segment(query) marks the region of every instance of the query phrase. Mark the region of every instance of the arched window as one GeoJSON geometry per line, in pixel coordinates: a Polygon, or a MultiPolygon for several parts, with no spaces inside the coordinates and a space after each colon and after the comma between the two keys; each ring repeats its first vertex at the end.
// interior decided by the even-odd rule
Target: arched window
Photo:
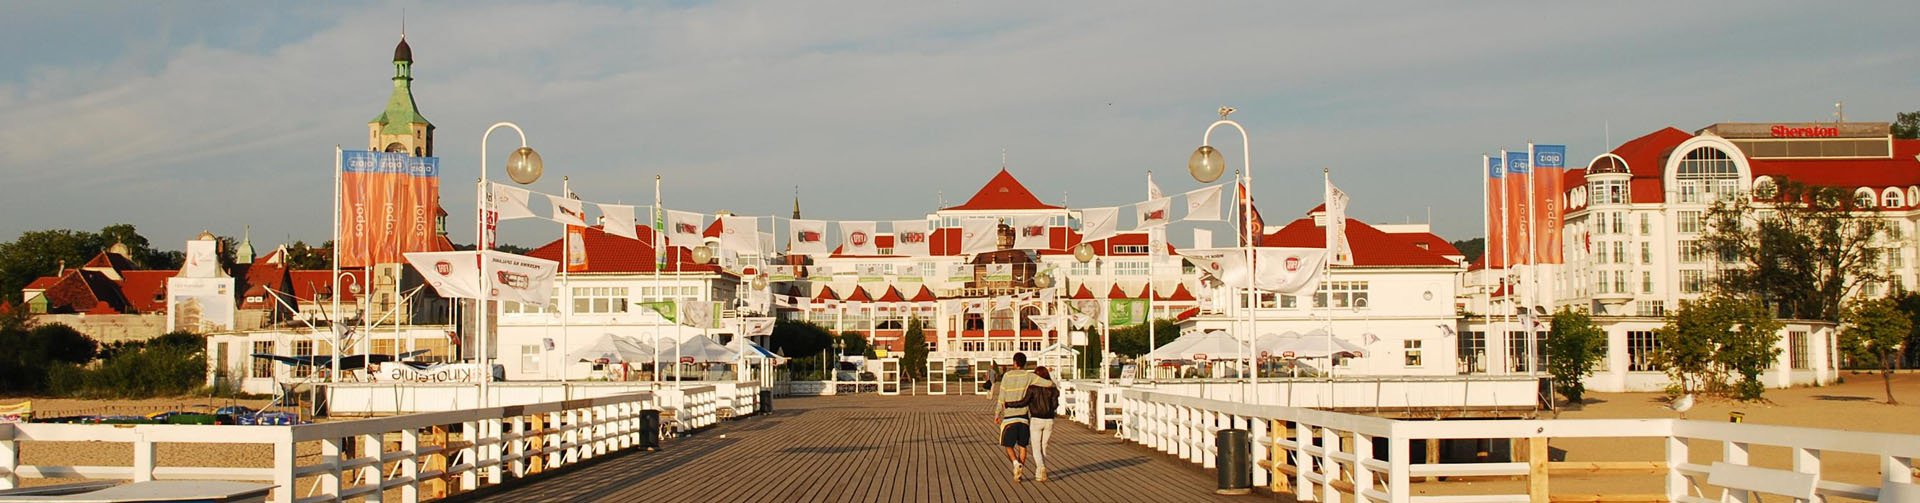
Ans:
{"type": "Polygon", "coordinates": [[[1700,147],[1687,152],[1674,173],[1681,203],[1710,203],[1716,198],[1729,198],[1738,193],[1739,187],[1739,176],[1737,164],[1726,152],[1714,147],[1700,147]]]}
{"type": "Polygon", "coordinates": [[[1777,192],[1778,188],[1770,176],[1760,176],[1755,178],[1752,191],[1754,197],[1760,199],[1771,199],[1777,196],[1777,192]]]}
{"type": "Polygon", "coordinates": [[[1011,309],[999,309],[993,310],[989,330],[994,331],[1010,331],[1014,329],[1013,312],[1011,309]]]}
{"type": "Polygon", "coordinates": [[[1876,206],[1876,194],[1872,189],[1864,187],[1856,189],[1854,196],[1854,206],[1857,208],[1872,208],[1876,206]]]}
{"type": "Polygon", "coordinates": [[[1902,208],[1906,206],[1906,201],[1904,193],[1898,188],[1889,187],[1883,190],[1881,198],[1883,207],[1890,208],[1902,208]]]}
{"type": "Polygon", "coordinates": [[[1019,323],[1022,330],[1039,330],[1036,320],[1040,317],[1041,313],[1039,307],[1028,306],[1021,309],[1021,319],[1019,323]]]}

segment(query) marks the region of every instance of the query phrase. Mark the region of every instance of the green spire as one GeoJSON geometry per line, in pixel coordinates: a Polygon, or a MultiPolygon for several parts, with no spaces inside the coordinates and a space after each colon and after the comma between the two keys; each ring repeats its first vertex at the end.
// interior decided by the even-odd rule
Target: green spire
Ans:
{"type": "Polygon", "coordinates": [[[254,261],[254,249],[250,242],[250,225],[247,225],[243,234],[243,238],[236,247],[236,255],[235,259],[237,263],[247,264],[254,261]]]}
{"type": "Polygon", "coordinates": [[[412,134],[411,124],[431,124],[417,109],[410,89],[412,60],[410,48],[403,35],[395,51],[394,64],[393,91],[385,110],[369,123],[382,125],[381,134],[407,135],[412,134]]]}

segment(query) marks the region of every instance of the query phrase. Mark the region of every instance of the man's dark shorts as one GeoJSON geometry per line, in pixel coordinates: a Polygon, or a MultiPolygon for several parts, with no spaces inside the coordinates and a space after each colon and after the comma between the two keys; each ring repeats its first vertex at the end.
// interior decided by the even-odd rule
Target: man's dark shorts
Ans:
{"type": "Polygon", "coordinates": [[[1001,442],[1002,446],[1007,448],[1028,446],[1030,442],[1030,431],[1029,424],[1023,421],[1013,422],[1002,424],[1001,442]]]}

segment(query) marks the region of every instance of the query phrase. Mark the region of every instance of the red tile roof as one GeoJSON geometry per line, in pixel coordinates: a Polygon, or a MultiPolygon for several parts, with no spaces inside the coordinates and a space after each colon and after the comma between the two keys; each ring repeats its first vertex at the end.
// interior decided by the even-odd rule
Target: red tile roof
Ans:
{"type": "Polygon", "coordinates": [[[830,286],[823,286],[819,294],[815,296],[812,300],[816,302],[831,300],[838,300],[838,297],[830,286]]]}
{"type": "Polygon", "coordinates": [[[1146,289],[1144,286],[1140,295],[1132,295],[1122,291],[1117,283],[1111,286],[1107,296],[1108,299],[1140,299],[1145,298],[1146,289]]]}
{"type": "Polygon", "coordinates": [[[135,267],[128,258],[119,255],[115,253],[102,251],[81,267],[86,268],[100,268],[111,269],[116,272],[121,271],[131,270],[135,267]]]}
{"type": "MultiPolygon", "coordinates": [[[[1361,221],[1349,218],[1346,226],[1348,243],[1353,249],[1354,265],[1365,267],[1413,267],[1456,266],[1457,263],[1444,257],[1439,251],[1418,248],[1404,236],[1385,233],[1361,221]]],[[[1279,230],[1262,238],[1260,246],[1319,248],[1325,248],[1325,229],[1315,223],[1311,216],[1295,220],[1279,230]]]]}
{"type": "MultiPolygon", "coordinates": [[[[651,228],[640,224],[635,231],[638,239],[632,239],[604,232],[601,227],[586,227],[582,233],[587,265],[584,270],[575,269],[573,273],[650,273],[655,271],[655,250],[651,243],[653,238],[651,228]]],[[[681,246],[668,246],[667,251],[669,266],[661,272],[685,271],[692,272],[715,272],[728,274],[717,265],[693,263],[689,249],[681,246]]],[[[529,252],[527,256],[557,261],[562,261],[562,240],[555,239],[529,252]]]]}
{"type": "Polygon", "coordinates": [[[913,302],[927,302],[937,300],[937,296],[926,286],[922,285],[916,294],[909,300],[913,302]]]}
{"type": "Polygon", "coordinates": [[[1004,167],[966,203],[943,209],[948,210],[1021,210],[1044,209],[1060,209],[1062,207],[1044,204],[1007,171],[1004,167]]]}
{"type": "Polygon", "coordinates": [[[1155,291],[1155,300],[1168,301],[1194,301],[1197,299],[1185,288],[1184,284],[1178,284],[1175,290],[1170,294],[1161,294],[1155,291]]]}
{"type": "Polygon", "coordinates": [[[902,302],[908,300],[898,289],[891,285],[889,285],[884,293],[874,301],[881,302],[902,302]]]}
{"type": "Polygon", "coordinates": [[[1088,299],[1095,299],[1095,298],[1089,289],[1083,284],[1068,298],[1081,300],[1088,299]]]}
{"type": "Polygon", "coordinates": [[[178,272],[169,270],[131,270],[122,272],[123,278],[121,286],[124,295],[136,311],[144,313],[165,312],[167,303],[165,296],[167,280],[175,276],[178,272]]]}
{"type": "Polygon", "coordinates": [[[868,294],[867,290],[863,287],[856,286],[853,291],[845,300],[849,302],[872,302],[873,298],[868,294]]]}
{"type": "Polygon", "coordinates": [[[1626,142],[1610,152],[1626,161],[1631,176],[1629,190],[1633,203],[1656,203],[1664,201],[1664,194],[1661,187],[1665,162],[1675,147],[1693,137],[1693,134],[1672,127],[1668,127],[1626,142]]]}

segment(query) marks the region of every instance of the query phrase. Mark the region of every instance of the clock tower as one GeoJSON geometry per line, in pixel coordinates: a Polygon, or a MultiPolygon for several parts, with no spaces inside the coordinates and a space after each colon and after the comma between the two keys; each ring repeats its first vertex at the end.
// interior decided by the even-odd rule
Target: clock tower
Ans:
{"type": "Polygon", "coordinates": [[[392,93],[384,111],[369,122],[369,150],[404,153],[414,156],[426,157],[434,155],[434,138],[435,126],[418,112],[410,89],[412,58],[410,47],[403,34],[394,51],[393,62],[395,70],[392,93]]]}

